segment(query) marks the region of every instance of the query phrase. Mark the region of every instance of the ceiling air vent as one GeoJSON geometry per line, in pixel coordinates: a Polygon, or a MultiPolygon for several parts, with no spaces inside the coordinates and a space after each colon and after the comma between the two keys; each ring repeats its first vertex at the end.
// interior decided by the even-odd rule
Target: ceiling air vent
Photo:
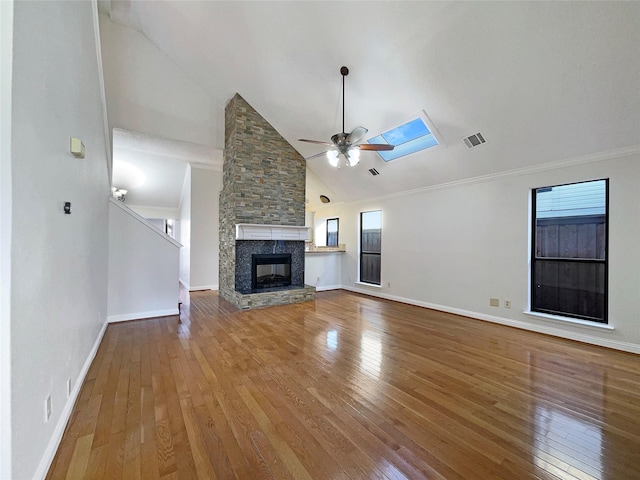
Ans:
{"type": "Polygon", "coordinates": [[[375,168],[372,168],[368,170],[369,172],[372,176],[376,176],[380,174],[379,173],[375,168]]]}
{"type": "Polygon", "coordinates": [[[479,133],[463,138],[463,140],[465,144],[468,148],[472,148],[480,145],[485,143],[486,142],[481,133],[479,133]]]}

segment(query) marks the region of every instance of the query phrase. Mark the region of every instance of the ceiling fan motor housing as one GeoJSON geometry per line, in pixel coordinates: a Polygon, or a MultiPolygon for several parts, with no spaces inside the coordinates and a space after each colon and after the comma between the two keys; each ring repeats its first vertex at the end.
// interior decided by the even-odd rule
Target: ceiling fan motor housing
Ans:
{"type": "Polygon", "coordinates": [[[346,132],[342,132],[340,133],[334,134],[331,138],[332,142],[339,147],[348,145],[347,144],[347,140],[348,134],[344,133],[346,132]]]}

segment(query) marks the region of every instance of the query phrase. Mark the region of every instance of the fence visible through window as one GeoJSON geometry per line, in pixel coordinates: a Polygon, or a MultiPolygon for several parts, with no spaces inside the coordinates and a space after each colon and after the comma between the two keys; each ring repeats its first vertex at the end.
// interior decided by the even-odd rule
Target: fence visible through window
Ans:
{"type": "Polygon", "coordinates": [[[380,285],[381,281],[381,233],[382,229],[381,218],[381,211],[361,212],[360,253],[360,281],[366,283],[380,285]]]}
{"type": "Polygon", "coordinates": [[[532,293],[532,310],[604,323],[607,323],[607,256],[608,180],[599,180],[537,189],[533,193],[533,210],[532,293]]]}
{"type": "Polygon", "coordinates": [[[327,229],[326,238],[326,246],[338,246],[339,228],[339,218],[333,218],[331,219],[327,219],[326,224],[326,231],[327,229]]]}

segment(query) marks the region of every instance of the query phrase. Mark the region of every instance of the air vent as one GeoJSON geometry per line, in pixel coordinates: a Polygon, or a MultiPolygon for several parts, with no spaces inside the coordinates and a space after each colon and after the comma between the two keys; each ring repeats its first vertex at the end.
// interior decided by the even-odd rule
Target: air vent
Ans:
{"type": "Polygon", "coordinates": [[[368,170],[369,172],[372,176],[376,176],[380,174],[379,173],[375,168],[372,168],[368,170]]]}
{"type": "Polygon", "coordinates": [[[465,144],[468,148],[472,148],[480,145],[486,143],[486,142],[481,133],[479,133],[463,138],[463,140],[465,144]]]}

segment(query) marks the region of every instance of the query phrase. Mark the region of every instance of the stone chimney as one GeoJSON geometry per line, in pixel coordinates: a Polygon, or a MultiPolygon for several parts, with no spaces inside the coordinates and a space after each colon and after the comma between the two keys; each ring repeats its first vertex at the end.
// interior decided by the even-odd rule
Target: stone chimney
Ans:
{"type": "Polygon", "coordinates": [[[219,274],[220,296],[242,309],[315,300],[315,288],[304,286],[304,241],[276,240],[236,240],[236,224],[249,224],[305,227],[305,200],[306,166],[304,158],[256,111],[237,93],[228,103],[225,110],[225,142],[223,172],[223,186],[220,196],[220,249],[219,274]],[[251,262],[252,254],[291,253],[291,288],[256,293],[251,291],[251,262]]]}

